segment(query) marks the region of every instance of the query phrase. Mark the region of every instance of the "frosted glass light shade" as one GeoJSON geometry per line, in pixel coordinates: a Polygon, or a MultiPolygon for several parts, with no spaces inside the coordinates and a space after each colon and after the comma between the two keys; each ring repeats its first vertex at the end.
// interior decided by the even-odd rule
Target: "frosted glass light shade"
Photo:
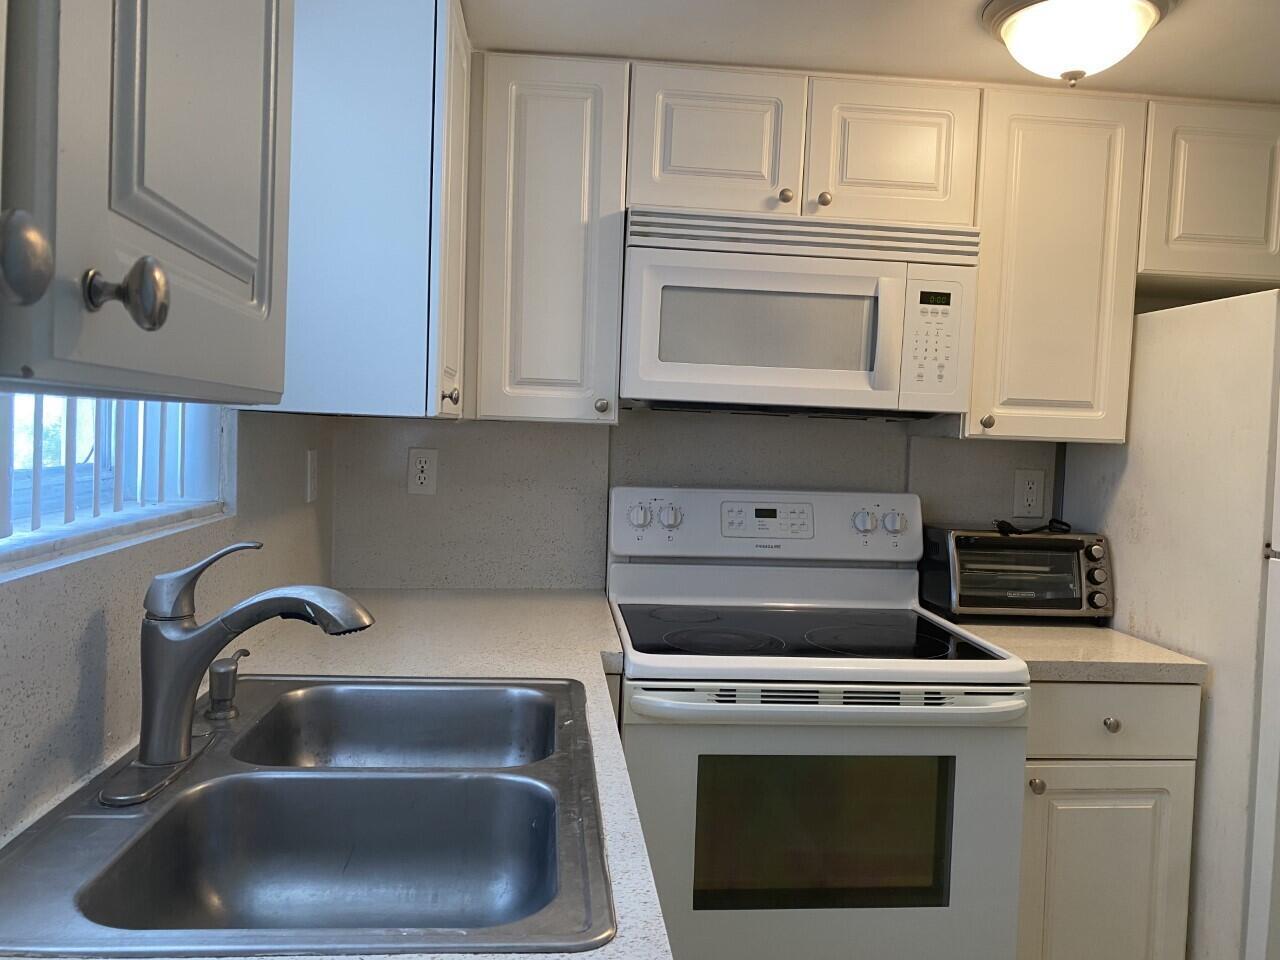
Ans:
{"type": "Polygon", "coordinates": [[[1016,61],[1031,72],[1049,78],[1062,78],[1072,82],[1107,69],[1132,52],[1161,17],[1161,9],[1151,0],[1040,0],[1015,10],[997,24],[998,35],[1016,61]]]}

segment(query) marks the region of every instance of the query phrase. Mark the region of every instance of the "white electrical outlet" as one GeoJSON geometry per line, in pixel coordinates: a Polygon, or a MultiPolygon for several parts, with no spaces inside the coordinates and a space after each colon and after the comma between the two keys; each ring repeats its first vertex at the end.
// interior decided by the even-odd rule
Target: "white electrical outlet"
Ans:
{"type": "Polygon", "coordinates": [[[306,470],[304,503],[312,503],[317,499],[319,490],[319,474],[318,449],[307,449],[305,458],[306,470]]]}
{"type": "Polygon", "coordinates": [[[435,495],[437,486],[437,473],[438,451],[431,449],[414,448],[409,450],[407,474],[407,488],[409,493],[415,495],[435,495]]]}
{"type": "Polygon", "coordinates": [[[1042,518],[1044,514],[1044,470],[1018,469],[1015,473],[1013,518],[1042,518]]]}

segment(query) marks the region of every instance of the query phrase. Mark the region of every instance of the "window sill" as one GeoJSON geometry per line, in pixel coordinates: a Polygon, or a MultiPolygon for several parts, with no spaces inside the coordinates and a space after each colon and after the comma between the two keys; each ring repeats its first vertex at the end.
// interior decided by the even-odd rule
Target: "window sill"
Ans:
{"type": "Polygon", "coordinates": [[[124,511],[96,518],[77,520],[74,533],[55,525],[30,533],[19,533],[4,541],[0,548],[0,584],[8,582],[214,522],[231,515],[224,502],[205,502],[128,508],[124,511]]]}

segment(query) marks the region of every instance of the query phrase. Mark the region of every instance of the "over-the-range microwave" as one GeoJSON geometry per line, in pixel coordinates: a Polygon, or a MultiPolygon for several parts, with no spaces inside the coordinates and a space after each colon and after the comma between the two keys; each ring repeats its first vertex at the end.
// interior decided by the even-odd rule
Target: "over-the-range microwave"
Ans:
{"type": "Polygon", "coordinates": [[[979,238],[976,229],[862,223],[788,215],[723,214],[665,208],[630,208],[627,219],[621,395],[628,399],[696,404],[963,413],[968,405],[979,238]]]}

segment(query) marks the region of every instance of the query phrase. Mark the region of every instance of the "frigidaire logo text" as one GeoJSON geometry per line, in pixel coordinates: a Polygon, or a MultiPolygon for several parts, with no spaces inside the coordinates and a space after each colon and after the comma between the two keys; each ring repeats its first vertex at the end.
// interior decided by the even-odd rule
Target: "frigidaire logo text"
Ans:
{"type": "Polygon", "coordinates": [[[781,544],[777,543],[756,543],[752,545],[758,549],[770,549],[775,550],[781,548],[781,544]]]}

